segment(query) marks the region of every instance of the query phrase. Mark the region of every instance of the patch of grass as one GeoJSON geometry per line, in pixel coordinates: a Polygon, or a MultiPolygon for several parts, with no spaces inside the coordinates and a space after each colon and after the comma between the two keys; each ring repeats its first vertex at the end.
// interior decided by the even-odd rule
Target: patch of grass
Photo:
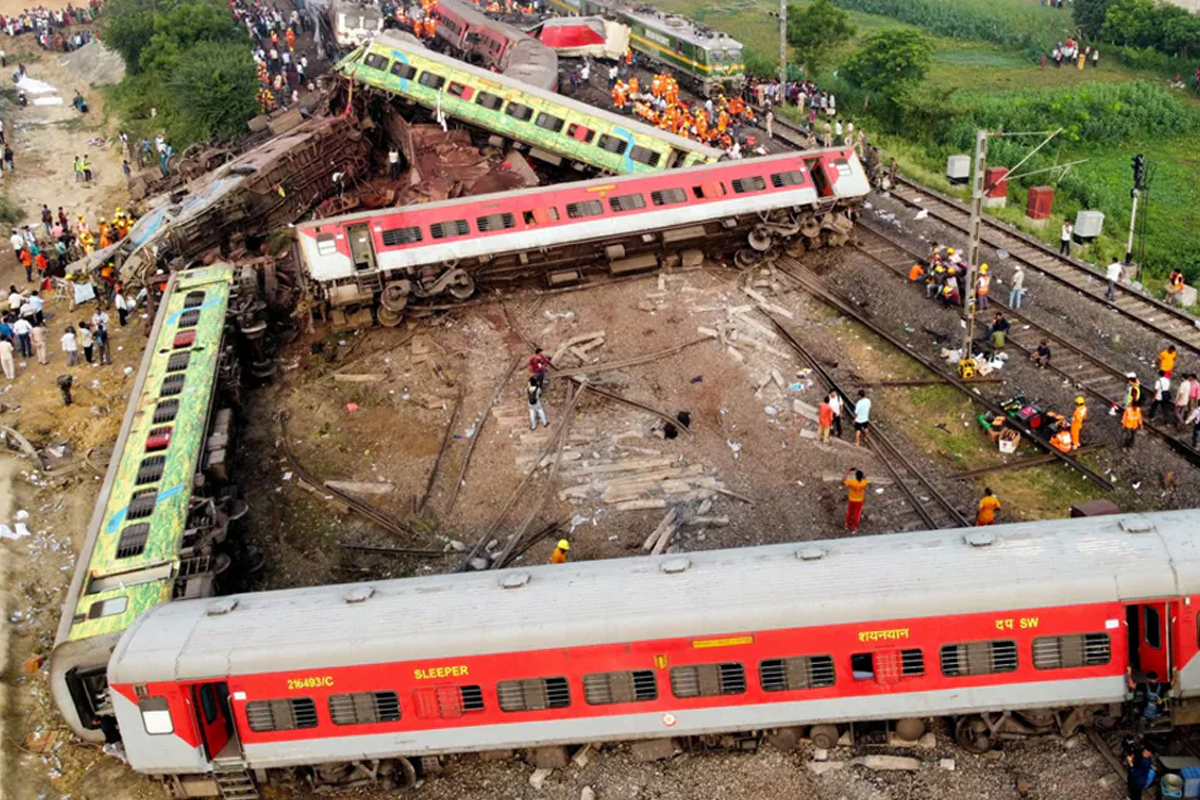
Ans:
{"type": "Polygon", "coordinates": [[[9,197],[5,195],[0,195],[0,226],[8,227],[12,227],[24,222],[27,218],[25,210],[18,205],[9,197]]]}

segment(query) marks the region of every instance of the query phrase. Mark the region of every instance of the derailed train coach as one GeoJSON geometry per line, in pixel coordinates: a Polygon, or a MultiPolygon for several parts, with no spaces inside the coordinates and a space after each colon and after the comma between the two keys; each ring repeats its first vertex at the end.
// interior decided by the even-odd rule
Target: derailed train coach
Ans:
{"type": "Polygon", "coordinates": [[[1045,734],[1070,735],[1089,723],[1116,722],[1127,699],[1126,669],[1138,677],[1154,672],[1169,685],[1171,723],[1197,723],[1200,694],[1200,558],[1194,540],[1199,512],[1181,511],[860,537],[829,541],[600,561],[269,592],[162,606],[139,618],[123,637],[108,666],[112,701],[131,766],[163,779],[177,797],[214,795],[235,786],[245,791],[283,774],[320,786],[351,786],[375,779],[408,786],[442,754],[800,727],[820,747],[833,746],[849,721],[884,720],[917,739],[929,718],[951,718],[957,743],[972,752],[985,752],[1002,739],[1045,734]],[[526,624],[532,613],[555,608],[537,627],[526,624]]]}
{"type": "Polygon", "coordinates": [[[494,286],[534,277],[550,286],[565,286],[599,275],[616,276],[660,268],[689,248],[711,256],[731,254],[739,266],[750,266],[777,247],[802,245],[808,249],[845,244],[858,208],[870,189],[862,166],[852,149],[842,148],[733,161],[642,176],[610,178],[352,214],[296,225],[301,272],[318,300],[334,308],[373,307],[381,325],[398,325],[410,305],[468,299],[481,284],[494,286]]]}

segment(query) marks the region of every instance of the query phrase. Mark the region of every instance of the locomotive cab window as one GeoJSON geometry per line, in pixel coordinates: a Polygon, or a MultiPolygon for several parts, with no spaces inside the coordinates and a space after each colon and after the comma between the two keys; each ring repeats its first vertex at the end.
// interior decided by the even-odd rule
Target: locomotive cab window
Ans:
{"type": "Polygon", "coordinates": [[[439,90],[445,84],[446,80],[444,77],[429,71],[423,71],[418,80],[421,85],[434,90],[439,90]]]}
{"type": "Polygon", "coordinates": [[[520,121],[527,121],[531,119],[534,113],[533,109],[527,106],[515,103],[509,103],[505,109],[504,113],[511,117],[520,121]]]}
{"type": "Polygon", "coordinates": [[[1015,642],[1010,640],[996,640],[944,645],[940,652],[942,674],[949,677],[958,677],[1010,672],[1016,671],[1018,665],[1017,648],[1015,642]]]}
{"type": "Polygon", "coordinates": [[[328,701],[330,716],[335,725],[369,724],[400,721],[401,716],[397,693],[393,691],[382,691],[332,695],[328,701]]]}
{"type": "Polygon", "coordinates": [[[657,699],[658,695],[655,673],[651,670],[637,670],[586,674],[583,680],[585,701],[590,705],[602,705],[622,703],[651,701],[657,699]]]}
{"type": "Polygon", "coordinates": [[[630,151],[630,156],[633,160],[647,165],[655,168],[660,163],[662,156],[660,153],[645,147],[635,145],[630,151]]]}
{"type": "Polygon", "coordinates": [[[1054,669],[1104,665],[1109,663],[1111,658],[1111,643],[1108,633],[1089,633],[1058,636],[1037,637],[1032,642],[1033,666],[1038,669],[1054,669]]]}
{"type": "Polygon", "coordinates": [[[374,53],[368,53],[364,60],[365,66],[382,71],[386,71],[389,63],[389,59],[381,55],[374,53]]]}
{"type": "Polygon", "coordinates": [[[671,691],[676,698],[689,698],[707,696],[744,694],[746,690],[745,670],[742,664],[734,662],[673,667],[670,671],[671,691]]]}
{"type": "Polygon", "coordinates": [[[142,719],[145,732],[150,735],[162,735],[174,733],[173,723],[167,699],[163,697],[145,697],[139,699],[138,704],[142,719]]]}
{"type": "Polygon", "coordinates": [[[400,61],[395,61],[390,70],[391,74],[403,80],[411,80],[417,75],[417,69],[400,61]]]}
{"type": "Polygon", "coordinates": [[[496,95],[485,92],[481,92],[476,95],[475,103],[492,111],[500,109],[504,102],[502,98],[496,95]]]}
{"type": "Polygon", "coordinates": [[[815,655],[763,660],[759,665],[759,676],[762,689],[769,692],[813,689],[833,686],[835,682],[834,660],[828,655],[815,655]]]}
{"type": "Polygon", "coordinates": [[[317,716],[315,702],[309,698],[293,698],[288,699],[257,701],[248,702],[245,707],[249,728],[255,732],[268,732],[317,727],[317,716]]]}
{"type": "Polygon", "coordinates": [[[529,679],[502,681],[497,684],[498,700],[501,710],[508,712],[529,711],[537,711],[550,709],[565,708],[570,705],[570,696],[568,682],[564,677],[529,679]]]}

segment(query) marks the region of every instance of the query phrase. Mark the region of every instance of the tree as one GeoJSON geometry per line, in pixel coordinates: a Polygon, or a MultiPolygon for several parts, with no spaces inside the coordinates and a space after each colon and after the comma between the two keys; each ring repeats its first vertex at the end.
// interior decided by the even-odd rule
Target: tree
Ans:
{"type": "Polygon", "coordinates": [[[835,48],[851,39],[856,33],[855,27],[850,23],[848,13],[834,6],[831,0],[815,0],[803,10],[797,5],[789,5],[786,36],[788,44],[795,49],[806,66],[809,76],[813,78],[828,59],[830,54],[835,48]]]}
{"type": "Polygon", "coordinates": [[[181,54],[197,42],[236,41],[249,48],[249,40],[243,27],[233,25],[228,8],[211,0],[188,0],[166,9],[161,10],[154,16],[154,33],[140,54],[139,63],[142,70],[170,73],[179,61],[181,54]]]}
{"type": "Polygon", "coordinates": [[[1074,0],[1072,11],[1073,19],[1087,38],[1096,38],[1103,27],[1108,9],[1115,0],[1074,0]]]}
{"type": "Polygon", "coordinates": [[[155,0],[108,0],[103,14],[100,18],[99,33],[105,44],[119,53],[130,72],[138,72],[141,53],[150,40],[154,32],[155,0]]]}
{"type": "Polygon", "coordinates": [[[1154,0],[1117,0],[1109,6],[1100,35],[1106,40],[1123,45],[1148,46],[1154,44],[1157,37],[1156,24],[1156,12],[1154,0]]]}
{"type": "Polygon", "coordinates": [[[177,97],[178,113],[194,132],[196,141],[212,137],[227,141],[246,131],[246,122],[257,113],[255,98],[258,86],[254,63],[247,47],[237,42],[200,42],[188,50],[166,82],[173,96],[177,97]]]}
{"type": "Polygon", "coordinates": [[[888,100],[902,91],[915,85],[925,76],[931,63],[933,47],[919,31],[906,29],[886,29],[876,32],[867,38],[859,50],[842,65],[840,75],[852,84],[869,91],[886,94],[888,100]]]}
{"type": "Polygon", "coordinates": [[[1187,59],[1191,51],[1200,47],[1200,16],[1191,13],[1180,7],[1164,3],[1156,8],[1156,19],[1154,28],[1157,33],[1157,48],[1168,54],[1178,54],[1187,59]]]}

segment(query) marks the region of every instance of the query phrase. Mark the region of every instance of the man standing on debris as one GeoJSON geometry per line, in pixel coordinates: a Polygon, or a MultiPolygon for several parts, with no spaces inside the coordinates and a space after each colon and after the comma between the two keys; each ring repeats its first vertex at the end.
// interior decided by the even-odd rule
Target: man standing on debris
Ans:
{"type": "Polygon", "coordinates": [[[831,427],[833,423],[834,413],[827,397],[819,405],[818,412],[819,442],[825,445],[829,440],[831,427]]]}
{"type": "Polygon", "coordinates": [[[860,522],[862,510],[865,499],[866,488],[869,484],[864,475],[863,471],[854,467],[848,467],[845,472],[843,478],[843,485],[848,489],[847,500],[847,507],[844,527],[853,533],[857,532],[860,522]],[[855,477],[850,478],[852,471],[855,477]]]}
{"type": "Polygon", "coordinates": [[[841,397],[836,390],[830,392],[827,401],[832,411],[832,433],[840,439],[843,437],[841,419],[843,407],[843,402],[841,397]]]}
{"type": "Polygon", "coordinates": [[[858,395],[859,399],[855,402],[854,413],[855,445],[859,446],[864,442],[869,442],[871,400],[866,397],[864,390],[859,390],[858,395]]]}
{"type": "Polygon", "coordinates": [[[551,564],[563,564],[567,562],[568,558],[567,554],[570,548],[568,539],[560,539],[557,543],[556,547],[552,554],[550,561],[551,564]]]}
{"type": "Polygon", "coordinates": [[[994,495],[990,487],[984,489],[984,495],[979,504],[975,526],[986,526],[995,524],[995,514],[1001,507],[1001,503],[994,495]]]}
{"type": "Polygon", "coordinates": [[[526,390],[529,407],[530,423],[530,430],[536,429],[536,423],[539,418],[544,427],[549,427],[546,415],[541,401],[542,393],[542,386],[536,376],[531,376],[526,390]]]}
{"type": "Polygon", "coordinates": [[[1136,405],[1130,404],[1125,409],[1122,416],[1122,425],[1124,432],[1123,448],[1131,448],[1134,443],[1137,431],[1143,426],[1142,416],[1140,407],[1136,405]]]}
{"type": "Polygon", "coordinates": [[[531,379],[535,379],[540,387],[544,387],[546,371],[550,362],[548,357],[545,356],[542,348],[535,348],[535,354],[529,359],[528,366],[529,374],[531,379]]]}
{"type": "Polygon", "coordinates": [[[400,154],[398,149],[394,146],[389,150],[388,157],[390,178],[393,182],[399,180],[400,174],[400,154]]]}

